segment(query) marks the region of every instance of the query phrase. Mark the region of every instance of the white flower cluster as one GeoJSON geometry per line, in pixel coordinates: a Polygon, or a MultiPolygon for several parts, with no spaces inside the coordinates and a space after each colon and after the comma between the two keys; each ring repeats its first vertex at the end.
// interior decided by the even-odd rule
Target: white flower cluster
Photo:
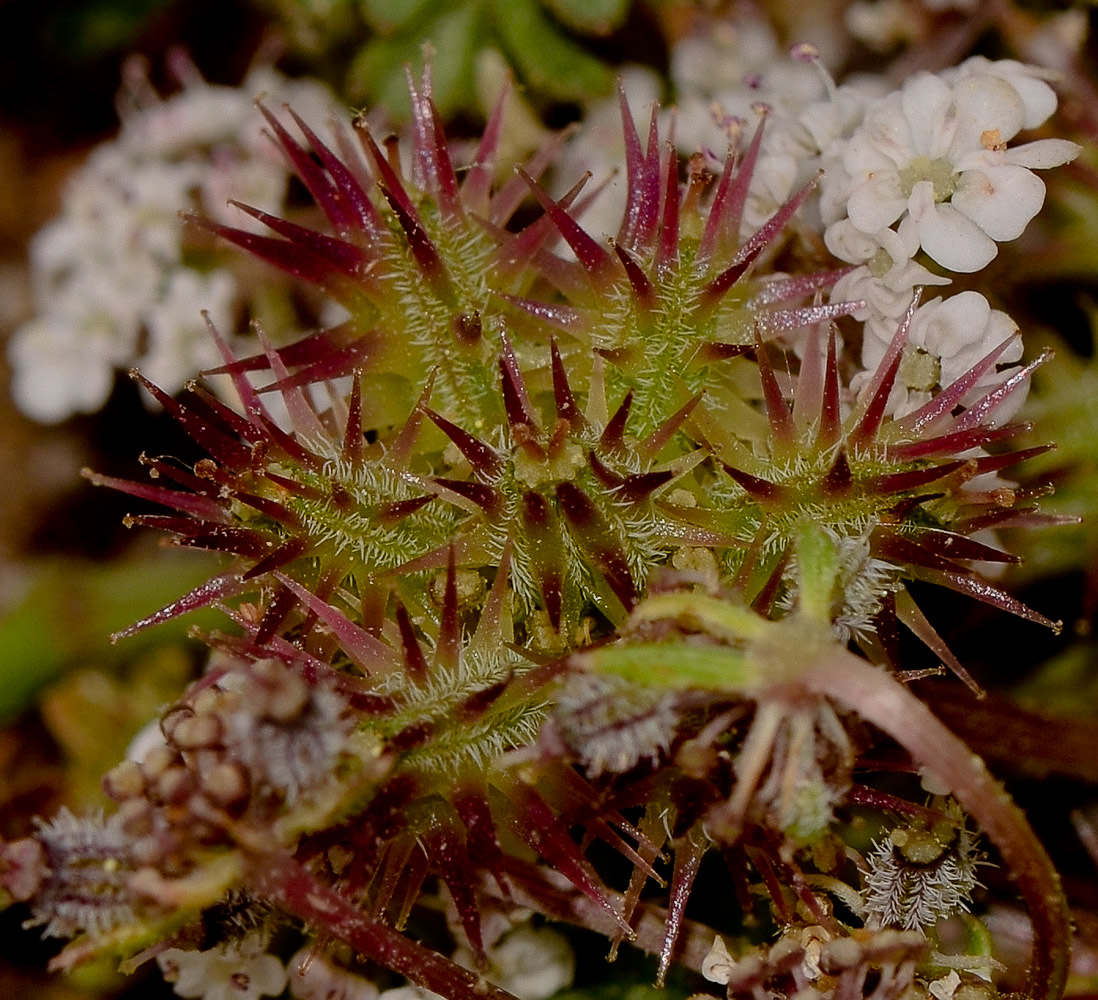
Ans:
{"type": "Polygon", "coordinates": [[[276,996],[285,989],[288,977],[282,961],[266,951],[265,943],[256,935],[241,941],[202,951],[174,948],[163,951],[156,958],[165,978],[178,996],[195,1000],[254,1000],[266,996],[276,996]]]}
{"type": "MultiPolygon", "coordinates": [[[[833,84],[812,46],[798,45],[783,55],[771,27],[759,15],[743,15],[677,43],[672,54],[675,141],[682,153],[702,152],[719,163],[728,147],[743,153],[763,117],[764,132],[743,215],[741,239],[745,239],[818,172],[821,176],[815,196],[801,211],[799,225],[815,233],[839,260],[853,266],[832,288],[831,301],[865,303],[852,314],[864,324],[861,376],[852,381],[854,391],[866,387],[920,287],[950,285],[949,272],[970,273],[983,269],[998,254],[998,244],[1018,238],[1043,205],[1046,187],[1034,171],[1062,165],[1079,154],[1077,144],[1052,137],[1010,145],[1021,132],[1042,126],[1056,109],[1057,99],[1046,71],[1014,61],[974,57],[942,73],[919,72],[893,90],[874,77],[833,84]]],[[[888,407],[896,416],[915,410],[995,348],[1005,344],[995,363],[962,402],[972,402],[1008,378],[1023,351],[1016,325],[977,291],[966,291],[952,297],[926,300],[914,312],[902,367],[888,407]]],[[[994,415],[999,423],[1009,418],[1025,400],[1024,385],[994,415]]],[[[596,120],[608,113],[607,107],[594,110],[596,120]]],[[[589,162],[597,176],[608,172],[589,162]]]]}
{"type": "MultiPolygon", "coordinates": [[[[706,32],[686,36],[672,48],[670,72],[673,105],[660,113],[660,135],[672,136],[680,153],[688,156],[700,150],[712,171],[719,171],[729,148],[743,152],[764,115],[767,119],[766,134],[743,212],[740,236],[745,239],[756,230],[817,170],[821,147],[836,134],[853,128],[869,98],[883,88],[871,78],[839,89],[829,85],[828,78],[807,60],[784,52],[771,25],[759,14],[747,14],[727,20],[705,23],[706,32]]],[[[592,104],[574,141],[556,166],[561,193],[588,169],[597,183],[609,179],[608,190],[584,213],[583,222],[592,232],[609,234],[617,228],[625,198],[625,183],[619,175],[624,155],[618,98],[592,104]]],[[[626,66],[620,83],[635,116],[645,122],[649,106],[660,99],[660,81],[649,69],[626,66]]]]}
{"type": "Polygon", "coordinates": [[[953,11],[969,15],[975,13],[979,5],[979,0],[853,0],[844,9],[842,17],[844,26],[852,37],[876,52],[885,52],[905,46],[918,44],[925,41],[940,24],[938,19],[941,14],[953,11]]]}
{"type": "Polygon", "coordinates": [[[802,112],[826,97],[824,77],[806,62],[790,58],[782,49],[771,25],[760,17],[742,17],[733,22],[720,23],[709,34],[689,36],[676,45],[671,60],[671,77],[675,90],[676,114],[676,140],[682,152],[702,151],[719,168],[729,147],[744,148],[765,114],[767,133],[743,213],[740,236],[745,238],[757,229],[813,174],[815,149],[811,134],[798,124],[802,112]]]}
{"type": "MultiPolygon", "coordinates": [[[[535,925],[527,921],[510,927],[485,948],[489,963],[488,978],[521,1000],[547,1000],[556,993],[572,985],[575,969],[575,957],[568,939],[561,933],[548,926],[535,925]]],[[[460,948],[454,959],[469,968],[476,966],[472,952],[462,953],[460,948]]]]}
{"type": "MultiPolygon", "coordinates": [[[[905,352],[888,405],[897,416],[912,412],[929,400],[938,388],[948,386],[959,378],[992,349],[1007,343],[998,357],[998,364],[1009,366],[1021,360],[1023,345],[1018,326],[1005,312],[992,309],[984,296],[972,289],[947,298],[935,298],[920,305],[912,317],[905,352]]],[[[885,327],[875,326],[867,320],[862,352],[862,362],[866,370],[852,379],[852,388],[856,391],[868,383],[872,372],[885,355],[887,343],[883,335],[885,327]]],[[[974,402],[1010,375],[1009,367],[1002,371],[993,365],[975,385],[962,402],[974,402]]],[[[1025,400],[1024,392],[1014,392],[1000,405],[990,419],[1000,425],[1015,414],[1025,400]]]]}
{"type": "Polygon", "coordinates": [[[706,34],[686,37],[675,46],[670,73],[675,92],[675,137],[680,152],[687,154],[700,149],[718,170],[729,147],[742,153],[761,125],[764,135],[741,222],[741,239],[746,239],[819,170],[824,152],[853,132],[871,102],[888,90],[882,80],[865,75],[837,88],[819,64],[815,48],[803,44],[784,52],[772,26],[759,15],[742,14],[732,22],[722,23],[706,34]]]}
{"type": "Polygon", "coordinates": [[[97,147],[66,185],[61,214],[38,233],[29,250],[36,314],[15,332],[9,346],[15,403],[27,416],[47,424],[100,408],[110,393],[116,370],[138,365],[150,379],[172,393],[198,370],[221,363],[199,310],[206,309],[218,325],[229,325],[239,293],[235,276],[225,267],[198,266],[185,249],[182,210],[196,210],[220,222],[246,227],[258,224],[226,203],[230,197],[278,214],[285,199],[290,169],[264,131],[253,102],[260,97],[275,105],[286,100],[313,122],[326,122],[335,101],[321,83],[288,80],[265,66],[253,70],[239,88],[211,85],[181,58],[176,67],[183,90],[162,100],[138,68],[131,69],[119,103],[124,125],[118,137],[97,147]]]}
{"type": "MultiPolygon", "coordinates": [[[[1009,147],[1019,132],[1042,125],[1056,108],[1056,95],[1038,70],[1013,61],[992,62],[976,56],[960,66],[936,75],[925,72],[914,75],[898,90],[871,105],[850,137],[826,151],[820,201],[827,246],[836,256],[856,267],[836,288],[834,294],[865,301],[866,336],[863,363],[869,368],[882,353],[910,303],[915,285],[948,284],[950,280],[913,259],[920,252],[942,270],[964,273],[980,271],[997,255],[999,243],[1018,238],[1042,206],[1046,187],[1033,171],[1067,163],[1080,149],[1066,140],[1044,139],[1009,147]]],[[[925,351],[942,367],[942,386],[1015,331],[1008,319],[977,300],[977,292],[959,302],[935,300],[920,307],[913,322],[912,348],[925,351]],[[917,329],[952,327],[934,343],[918,341],[917,329]]],[[[906,386],[917,393],[931,390],[937,379],[922,387],[917,379],[906,386]]],[[[1002,362],[1017,361],[1020,349],[1002,362]]]]}
{"type": "Polygon", "coordinates": [[[329,958],[322,949],[316,946],[305,946],[293,956],[288,964],[290,994],[298,1000],[377,1000],[380,991],[373,982],[340,966],[329,958]]]}

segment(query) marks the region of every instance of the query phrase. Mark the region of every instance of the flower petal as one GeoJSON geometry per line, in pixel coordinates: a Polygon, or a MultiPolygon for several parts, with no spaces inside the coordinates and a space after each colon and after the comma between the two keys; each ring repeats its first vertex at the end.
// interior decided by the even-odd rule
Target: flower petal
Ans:
{"type": "Polygon", "coordinates": [[[288,977],[282,961],[272,954],[261,953],[247,961],[241,970],[248,976],[249,986],[248,997],[275,996],[284,990],[288,977]]]}
{"type": "Polygon", "coordinates": [[[1060,139],[1043,139],[1024,144],[1005,151],[1003,158],[1006,163],[1032,169],[1044,169],[1062,165],[1075,159],[1082,150],[1081,146],[1068,140],[1060,139]]]}
{"type": "Polygon", "coordinates": [[[957,119],[957,128],[950,150],[949,160],[955,161],[966,152],[984,146],[983,136],[988,133],[997,133],[996,141],[1005,142],[1014,137],[1022,127],[1025,120],[1025,107],[1018,93],[1011,84],[999,77],[988,75],[977,75],[960,79],[954,86],[954,106],[957,119]]]}
{"type": "Polygon", "coordinates": [[[1056,93],[1045,80],[1054,78],[1054,72],[1014,60],[990,60],[983,56],[972,56],[952,72],[958,77],[973,75],[993,75],[1005,80],[1016,90],[1025,108],[1024,128],[1033,129],[1044,123],[1055,111],[1057,104],[1056,93]]]}
{"type": "Polygon", "coordinates": [[[892,167],[898,169],[906,165],[916,153],[909,125],[901,109],[899,94],[890,94],[877,103],[867,112],[865,120],[847,142],[842,153],[842,165],[852,177],[866,176],[871,172],[892,167]]]}
{"type": "Polygon", "coordinates": [[[869,260],[877,253],[879,246],[877,239],[853,225],[849,219],[841,219],[827,227],[824,234],[824,241],[829,251],[841,260],[855,264],[859,264],[869,260]]]}
{"type": "Polygon", "coordinates": [[[909,210],[924,251],[941,266],[953,271],[969,273],[982,269],[997,255],[997,246],[977,224],[948,204],[934,204],[933,191],[930,181],[916,183],[909,201],[909,210]]]}
{"type": "Polygon", "coordinates": [[[904,210],[906,202],[901,190],[899,174],[891,170],[882,170],[876,172],[863,183],[855,187],[850,196],[847,207],[848,217],[855,227],[865,233],[874,234],[881,229],[888,227],[900,217],[904,210]]]}
{"type": "Polygon", "coordinates": [[[943,156],[950,146],[953,134],[953,123],[949,112],[953,98],[952,89],[938,77],[923,71],[905,82],[902,92],[902,103],[903,113],[909,124],[915,150],[919,154],[934,159],[943,156]]]}
{"type": "Polygon", "coordinates": [[[981,228],[988,236],[997,241],[1013,240],[1021,235],[1026,226],[1039,211],[1044,201],[1045,185],[1035,174],[1023,167],[1005,165],[982,170],[968,170],[962,176],[950,202],[953,207],[981,228]]]}
{"type": "MultiPolygon", "coordinates": [[[[970,346],[974,340],[981,342],[991,314],[991,307],[984,296],[974,290],[967,290],[945,299],[935,299],[918,309],[912,319],[909,343],[923,347],[940,359],[947,360],[970,346]]],[[[985,353],[993,345],[989,344],[982,348],[981,353],[985,353]]]]}

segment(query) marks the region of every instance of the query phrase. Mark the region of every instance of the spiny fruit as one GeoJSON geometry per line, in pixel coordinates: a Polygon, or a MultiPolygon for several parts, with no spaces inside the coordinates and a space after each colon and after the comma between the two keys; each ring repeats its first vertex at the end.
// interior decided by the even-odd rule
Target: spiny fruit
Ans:
{"type": "MultiPolygon", "coordinates": [[[[138,629],[210,603],[225,607],[239,633],[210,635],[209,669],[160,719],[162,746],[107,776],[119,819],[44,825],[36,837],[4,846],[3,887],[55,932],[82,933],[54,963],[66,968],[106,950],[141,957],[215,942],[272,941],[274,930],[303,926],[318,954],[361,974],[379,966],[456,1000],[505,994],[446,956],[457,940],[486,968],[488,916],[525,907],[658,953],[660,982],[674,962],[724,976],[730,991],[859,995],[868,980],[884,1000],[911,988],[931,943],[909,921],[863,905],[880,887],[854,866],[841,812],[855,803],[964,827],[963,806],[1018,879],[1036,927],[1030,993],[1054,996],[1063,984],[1067,918],[1054,872],[1023,817],[964,749],[891,674],[893,621],[904,622],[965,680],[969,678],[905,591],[908,579],[930,580],[1045,625],[1053,624],[981,576],[977,564],[1011,559],[979,534],[989,527],[1041,521],[1028,499],[995,475],[1035,451],[998,451],[1021,428],[996,424],[996,409],[1029,378],[1030,365],[972,401],[973,390],[1005,350],[1001,344],[915,412],[896,418],[887,409],[909,331],[905,319],[860,397],[851,392],[835,322],[860,304],[821,300],[839,274],[823,262],[803,273],[771,272],[809,185],[742,244],[737,236],[763,133],[715,177],[661,145],[655,112],[645,146],[622,99],[628,195],[621,229],[606,247],[583,228],[583,180],[556,200],[540,185],[557,140],[502,184],[495,179],[503,97],[466,169],[452,162],[426,75],[412,94],[412,145],[406,171],[397,141],[379,142],[360,120],[329,145],[295,117],[302,141],[265,109],[273,134],[331,225],[326,233],[247,209],[276,235],[199,223],[329,295],[347,311],[344,322],[249,359],[236,359],[214,329],[241,406],[237,410],[194,382],[181,400],[143,383],[209,454],[192,468],[145,457],[153,483],[89,477],[172,511],[131,519],[233,560],[215,579],[132,627],[138,629]],[[740,913],[725,929],[747,954],[751,920],[773,919],[782,936],[734,971],[685,911],[705,855],[723,854],[740,913]],[[955,798],[930,807],[872,788],[866,762],[873,737],[863,718],[948,783],[955,798]],[[614,892],[606,853],[626,859],[627,888],[614,892]],[[434,907],[450,914],[448,934],[419,919],[434,907]],[[528,195],[543,214],[511,229],[528,195]]],[[[943,894],[957,905],[926,911],[936,918],[967,906],[972,880],[943,894]]],[[[953,956],[961,968],[982,968],[980,956],[953,956]]]]}

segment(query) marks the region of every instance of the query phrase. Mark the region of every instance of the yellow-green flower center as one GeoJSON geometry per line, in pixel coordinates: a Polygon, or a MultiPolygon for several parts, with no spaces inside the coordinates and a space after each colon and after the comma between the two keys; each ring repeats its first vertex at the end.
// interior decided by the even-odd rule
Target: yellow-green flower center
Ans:
{"type": "Polygon", "coordinates": [[[938,203],[948,200],[956,189],[959,179],[959,175],[948,160],[941,158],[932,160],[925,156],[918,156],[899,172],[901,191],[905,197],[910,195],[915,185],[922,181],[931,181],[934,199],[938,203]]]}

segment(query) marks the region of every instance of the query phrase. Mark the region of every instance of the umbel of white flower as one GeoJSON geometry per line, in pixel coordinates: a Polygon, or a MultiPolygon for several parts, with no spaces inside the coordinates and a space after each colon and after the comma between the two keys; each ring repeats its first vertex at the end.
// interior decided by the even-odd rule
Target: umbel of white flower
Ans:
{"type": "Polygon", "coordinates": [[[289,168],[264,132],[253,100],[262,94],[273,103],[285,99],[313,121],[322,124],[335,101],[319,81],[288,80],[265,66],[255,67],[239,88],[208,84],[188,62],[177,60],[173,68],[184,88],[162,100],[141,72],[129,71],[119,101],[124,124],[118,137],[97,147],[66,184],[61,213],[36,234],[29,253],[36,314],[13,333],[7,353],[13,370],[12,397],[21,411],[36,421],[52,423],[103,407],[113,386],[116,372],[136,365],[167,392],[175,392],[199,370],[222,361],[200,314],[204,308],[218,326],[228,330],[242,294],[232,270],[187,252],[181,210],[197,210],[222,222],[260,228],[226,204],[230,196],[279,215],[288,189],[289,168]]]}
{"type": "Polygon", "coordinates": [[[920,248],[944,269],[972,273],[985,267],[997,254],[997,243],[1016,239],[1043,205],[1045,185],[1032,171],[1057,166],[1074,159],[1080,147],[1063,139],[1041,139],[1013,147],[1007,145],[1020,131],[1040,126],[1056,107],[1056,96],[1037,69],[1012,61],[991,62],[977,57],[944,74],[919,73],[868,109],[860,126],[826,158],[821,200],[827,246],[841,259],[860,264],[866,260],[864,237],[875,237],[897,224],[906,244],[920,248]]]}

